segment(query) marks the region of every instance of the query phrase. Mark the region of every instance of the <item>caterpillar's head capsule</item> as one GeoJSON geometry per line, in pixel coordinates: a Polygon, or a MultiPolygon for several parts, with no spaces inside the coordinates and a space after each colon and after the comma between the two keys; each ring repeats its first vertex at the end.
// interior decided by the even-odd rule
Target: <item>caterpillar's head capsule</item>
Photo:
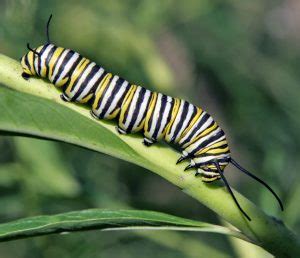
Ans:
{"type": "Polygon", "coordinates": [[[41,56],[38,51],[44,47],[42,46],[34,49],[30,48],[29,44],[27,44],[27,48],[30,50],[21,58],[21,64],[23,71],[22,76],[24,79],[28,79],[31,76],[37,75],[37,71],[41,63],[40,60],[41,56]]]}
{"type": "Polygon", "coordinates": [[[45,69],[42,68],[41,59],[42,58],[40,52],[42,49],[50,44],[49,27],[52,16],[52,13],[49,18],[46,26],[46,30],[47,44],[38,47],[33,49],[29,46],[29,43],[27,43],[27,47],[29,51],[28,53],[24,55],[21,59],[21,65],[23,70],[22,77],[27,80],[30,76],[38,75],[42,77],[46,76],[45,75],[45,69]]]}

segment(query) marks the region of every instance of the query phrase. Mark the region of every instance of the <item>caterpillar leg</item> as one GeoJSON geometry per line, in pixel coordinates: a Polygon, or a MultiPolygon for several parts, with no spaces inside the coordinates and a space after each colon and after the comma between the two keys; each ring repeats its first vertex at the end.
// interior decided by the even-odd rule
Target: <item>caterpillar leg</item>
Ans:
{"type": "Polygon", "coordinates": [[[192,158],[190,162],[190,164],[183,170],[186,171],[188,170],[196,167],[196,164],[194,160],[192,158]]]}
{"type": "Polygon", "coordinates": [[[117,132],[122,135],[128,134],[127,133],[127,132],[118,126],[115,127],[117,132]]]}
{"type": "Polygon", "coordinates": [[[30,77],[30,75],[24,72],[20,75],[24,78],[22,79],[28,80],[30,77]]]}
{"type": "Polygon", "coordinates": [[[146,138],[145,136],[142,143],[146,146],[149,147],[150,146],[156,142],[156,140],[146,138]]]}
{"type": "Polygon", "coordinates": [[[61,94],[60,97],[62,100],[66,102],[70,102],[70,99],[68,98],[63,94],[61,94]]]}
{"type": "Polygon", "coordinates": [[[182,155],[180,157],[177,161],[176,164],[178,164],[185,160],[189,158],[189,154],[185,151],[182,151],[182,155]]]}
{"type": "Polygon", "coordinates": [[[95,115],[93,111],[91,109],[90,114],[94,119],[99,120],[99,118],[95,115]]]}

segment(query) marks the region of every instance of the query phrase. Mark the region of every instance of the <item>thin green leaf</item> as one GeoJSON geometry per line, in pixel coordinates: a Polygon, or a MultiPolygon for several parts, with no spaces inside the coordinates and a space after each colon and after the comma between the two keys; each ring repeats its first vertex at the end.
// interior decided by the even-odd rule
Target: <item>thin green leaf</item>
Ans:
{"type": "Polygon", "coordinates": [[[113,210],[92,209],[88,210],[76,211],[56,215],[31,217],[7,223],[0,224],[0,242],[23,238],[57,233],[61,233],[97,229],[104,231],[115,230],[167,230],[190,231],[208,232],[217,233],[234,236],[245,240],[245,237],[237,231],[230,230],[224,227],[215,225],[186,219],[163,213],[151,211],[133,210],[113,210]]]}

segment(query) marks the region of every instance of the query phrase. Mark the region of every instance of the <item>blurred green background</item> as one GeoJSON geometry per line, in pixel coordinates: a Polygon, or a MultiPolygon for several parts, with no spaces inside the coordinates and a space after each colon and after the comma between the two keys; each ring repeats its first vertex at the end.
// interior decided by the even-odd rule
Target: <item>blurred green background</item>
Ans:
{"type": "MultiPolygon", "coordinates": [[[[283,199],[286,209],[282,214],[276,202],[268,191],[232,167],[227,168],[226,173],[231,185],[240,191],[260,206],[268,213],[280,217],[294,231],[300,232],[299,206],[300,200],[299,169],[300,92],[299,88],[300,48],[300,2],[296,0],[256,0],[250,1],[228,0],[153,1],[149,0],[103,1],[74,1],[0,0],[0,52],[18,60],[26,51],[27,41],[34,47],[45,43],[45,25],[50,13],[54,15],[50,30],[52,41],[58,45],[76,50],[112,72],[140,85],[189,100],[208,111],[224,129],[227,134],[233,156],[247,168],[267,181],[283,199]]],[[[214,213],[184,194],[171,184],[139,167],[111,157],[66,144],[23,138],[0,136],[0,222],[33,215],[54,213],[90,208],[121,208],[150,209],[218,224],[222,223],[214,213]]],[[[155,256],[162,257],[240,257],[264,257],[255,248],[222,236],[203,233],[170,233],[102,232],[93,231],[66,235],[55,235],[0,244],[0,257],[151,257],[155,256]]]]}

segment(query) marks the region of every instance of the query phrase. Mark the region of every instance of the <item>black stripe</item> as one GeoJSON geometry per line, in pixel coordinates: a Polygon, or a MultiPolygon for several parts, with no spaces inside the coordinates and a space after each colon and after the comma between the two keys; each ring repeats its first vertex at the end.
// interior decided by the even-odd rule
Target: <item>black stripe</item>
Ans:
{"type": "Polygon", "coordinates": [[[149,130],[147,131],[150,131],[153,118],[153,115],[155,111],[155,108],[157,104],[159,93],[157,93],[157,95],[154,106],[152,113],[147,125],[149,130]]]}
{"type": "Polygon", "coordinates": [[[63,50],[56,59],[54,64],[53,65],[52,73],[51,76],[51,78],[55,70],[57,65],[58,65],[58,63],[61,58],[63,54],[66,49],[63,49],[63,50]]]}
{"type": "Polygon", "coordinates": [[[146,90],[150,92],[150,94],[147,100],[147,102],[146,107],[144,112],[143,117],[138,125],[138,128],[140,126],[143,121],[146,117],[148,111],[148,107],[149,108],[152,95],[152,92],[148,90],[146,90]]]}
{"type": "Polygon", "coordinates": [[[28,53],[25,57],[25,63],[28,68],[29,68],[29,69],[31,73],[31,67],[30,63],[28,59],[28,53]]]}
{"type": "Polygon", "coordinates": [[[123,78],[119,78],[116,83],[114,88],[111,93],[111,94],[106,103],[103,109],[103,114],[105,115],[107,111],[110,107],[116,96],[116,95],[119,91],[120,90],[122,85],[125,80],[123,78]]]}
{"type": "MultiPolygon", "coordinates": [[[[201,120],[195,123],[197,123],[197,124],[192,131],[189,136],[189,137],[184,140],[180,145],[181,146],[182,146],[190,142],[191,140],[195,135],[195,134],[208,119],[209,119],[210,116],[207,112],[201,119],[201,114],[200,116],[201,120]]],[[[189,133],[188,131],[187,134],[189,133]]]]}
{"type": "MultiPolygon", "coordinates": [[[[142,103],[143,103],[145,97],[146,89],[142,87],[141,88],[138,98],[136,103],[131,102],[130,106],[131,108],[131,105],[135,105],[133,113],[132,118],[127,129],[127,132],[131,132],[136,121],[138,117],[142,103]]],[[[143,116],[145,115],[145,111],[144,110],[143,116]]],[[[143,120],[143,117],[142,118],[143,120]]]]}
{"type": "MultiPolygon", "coordinates": [[[[98,79],[92,88],[90,92],[93,93],[93,97],[88,101],[88,104],[93,104],[95,100],[96,95],[95,94],[96,91],[100,85],[103,79],[107,74],[108,73],[104,70],[102,74],[98,79]]],[[[99,105],[100,107],[99,102],[98,100],[97,107],[98,109],[99,105]]],[[[101,67],[98,66],[100,71],[101,67]]]]}
{"type": "Polygon", "coordinates": [[[183,129],[185,130],[181,131],[184,132],[186,129],[187,127],[188,129],[188,127],[191,123],[194,117],[195,117],[197,113],[197,109],[193,104],[193,112],[186,126],[186,128],[183,129]]]}
{"type": "MultiPolygon", "coordinates": [[[[210,143],[220,138],[225,135],[224,131],[222,129],[221,131],[214,135],[210,137],[195,148],[189,155],[190,156],[194,156],[195,153],[199,151],[203,148],[204,148],[210,143]]],[[[216,130],[218,129],[217,127],[216,130]]]]}
{"type": "MultiPolygon", "coordinates": [[[[74,89],[76,85],[83,75],[84,73],[92,62],[90,61],[88,61],[88,62],[85,66],[83,70],[81,71],[80,75],[78,75],[72,86],[72,88],[70,90],[71,93],[74,89]]],[[[80,68],[87,59],[83,61],[83,62],[78,69],[80,69],[80,68]]]]}
{"type": "MultiPolygon", "coordinates": [[[[57,82],[57,81],[64,70],[66,65],[71,58],[72,58],[75,53],[75,52],[71,50],[65,57],[62,62],[60,66],[56,75],[53,80],[53,84],[56,84],[57,82]]],[[[69,72],[66,73],[66,74],[67,75],[69,72]]]]}
{"type": "Polygon", "coordinates": [[[46,58],[45,64],[46,68],[46,78],[49,78],[49,72],[50,70],[49,63],[54,53],[57,48],[58,47],[54,46],[53,47],[49,52],[46,58]]]}
{"type": "Polygon", "coordinates": [[[50,44],[45,44],[39,53],[40,55],[39,54],[38,67],[38,72],[39,76],[41,76],[42,64],[42,55],[48,46],[50,44]]]}
{"type": "MultiPolygon", "coordinates": [[[[215,158],[216,160],[216,157],[211,157],[213,158],[209,161],[197,163],[195,165],[196,168],[198,168],[205,165],[213,165],[213,162],[212,162],[215,158]]],[[[222,163],[223,162],[227,163],[229,162],[231,158],[229,157],[225,157],[220,159],[217,158],[217,159],[218,163],[222,163]]],[[[202,168],[203,170],[208,171],[215,171],[215,170],[208,168],[206,169],[202,168]]]]}
{"type": "MultiPolygon", "coordinates": [[[[33,53],[33,62],[32,63],[34,71],[37,73],[36,69],[35,66],[36,55],[37,54],[33,53]]],[[[37,74],[37,75],[38,75],[39,74],[37,74]]]]}
{"type": "MultiPolygon", "coordinates": [[[[98,65],[94,65],[92,69],[86,77],[72,99],[77,100],[77,99],[80,95],[85,89],[89,83],[92,78],[99,72],[100,67],[98,65]]],[[[93,85],[89,92],[88,91],[87,95],[83,96],[83,98],[88,95],[95,92],[92,92],[94,85],[93,85]]]]}
{"type": "MultiPolygon", "coordinates": [[[[207,151],[218,149],[223,149],[229,146],[227,145],[229,144],[224,144],[218,147],[209,148],[209,150],[207,151]]],[[[217,141],[215,144],[218,143],[217,141]]]]}
{"type": "MultiPolygon", "coordinates": [[[[96,109],[97,109],[99,108],[104,97],[108,89],[109,88],[112,81],[114,77],[113,75],[111,78],[110,76],[110,78],[105,89],[104,90],[99,100],[98,101],[96,109]]],[[[99,116],[100,119],[103,118],[103,111],[99,116]]]]}
{"type": "Polygon", "coordinates": [[[70,82],[73,74],[77,66],[83,58],[80,54],[79,56],[73,64],[71,68],[69,70],[64,78],[68,77],[68,79],[66,83],[64,83],[66,84],[62,86],[64,93],[65,91],[69,85],[70,82]]]}
{"type": "MultiPolygon", "coordinates": [[[[158,116],[155,130],[154,131],[152,138],[155,139],[157,139],[158,133],[162,123],[164,112],[166,108],[167,102],[167,96],[165,95],[163,95],[161,99],[161,105],[158,116]]],[[[154,115],[154,112],[153,113],[154,115]]]]}
{"type": "MultiPolygon", "coordinates": [[[[78,57],[71,67],[67,73],[67,77],[68,76],[71,78],[74,72],[81,61],[84,57],[83,58],[80,54],[78,57]]],[[[75,51],[74,54],[76,54],[75,51]]]]}
{"type": "MultiPolygon", "coordinates": [[[[77,100],[77,99],[85,89],[90,81],[96,74],[98,72],[99,72],[100,67],[98,65],[94,65],[91,70],[86,77],[72,99],[73,100],[77,100]]],[[[95,92],[92,92],[93,86],[95,85],[93,85],[90,90],[86,95],[81,98],[83,98],[88,95],[95,92]]]]}
{"type": "Polygon", "coordinates": [[[125,87],[126,87],[126,88],[119,100],[117,104],[117,107],[115,108],[121,108],[123,104],[124,99],[127,93],[131,87],[132,85],[128,82],[125,87]]]}
{"type": "MultiPolygon", "coordinates": [[[[177,125],[174,132],[173,136],[170,142],[172,142],[176,139],[178,134],[183,126],[183,122],[184,122],[188,113],[189,107],[189,103],[185,101],[184,104],[183,108],[183,112],[181,114],[180,120],[177,125]]],[[[176,115],[176,117],[175,120],[177,117],[176,115]]]]}
{"type": "Polygon", "coordinates": [[[216,154],[212,153],[204,153],[196,157],[201,157],[199,156],[203,157],[212,156],[218,157],[217,156],[225,154],[229,154],[231,152],[228,150],[226,151],[220,152],[216,154]]]}
{"type": "Polygon", "coordinates": [[[124,115],[122,122],[124,125],[125,123],[125,122],[127,119],[128,114],[132,103],[132,101],[135,95],[138,88],[137,86],[134,91],[133,98],[132,96],[131,101],[129,105],[128,106],[128,107],[125,112],[124,115]]]}
{"type": "Polygon", "coordinates": [[[170,107],[169,113],[166,115],[168,116],[166,122],[165,127],[163,129],[164,131],[166,127],[169,126],[170,121],[171,121],[173,109],[175,104],[175,99],[171,97],[169,98],[171,98],[170,107]]]}

